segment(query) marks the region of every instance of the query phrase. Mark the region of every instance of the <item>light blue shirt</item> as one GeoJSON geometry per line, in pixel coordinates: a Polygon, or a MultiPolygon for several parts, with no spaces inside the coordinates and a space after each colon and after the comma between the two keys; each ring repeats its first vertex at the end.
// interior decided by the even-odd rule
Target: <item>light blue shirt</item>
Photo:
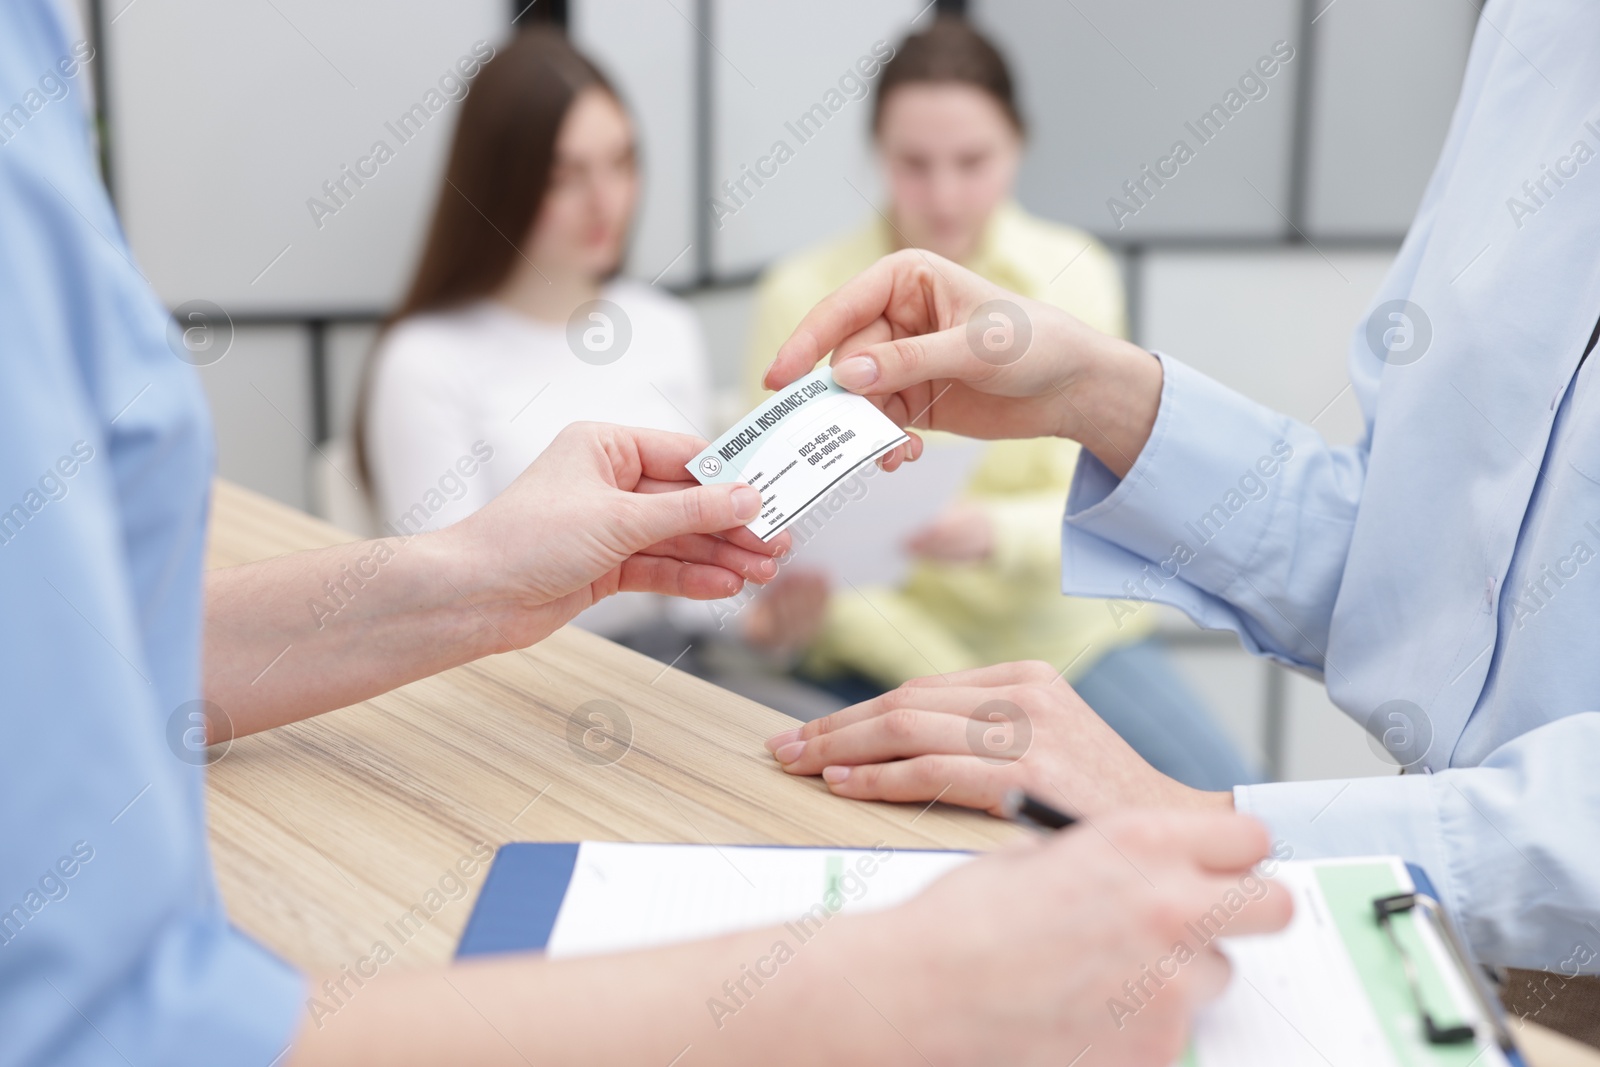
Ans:
{"type": "Polygon", "coordinates": [[[0,840],[0,1064],[269,1065],[285,1050],[300,1018],[303,980],[288,966],[230,926],[219,901],[208,852],[201,767],[196,765],[184,705],[200,696],[201,573],[213,455],[212,431],[196,376],[166,345],[166,314],[136,269],[95,167],[84,103],[87,78],[49,0],[12,0],[0,5],[0,605],[0,676],[4,713],[0,797],[6,817],[0,840]]]}
{"type": "Polygon", "coordinates": [[[1235,790],[1236,806],[1259,817],[1301,857],[1395,852],[1426,867],[1484,962],[1593,973],[1600,955],[1600,383],[1600,353],[1578,363],[1600,313],[1600,6],[1576,0],[1519,0],[1490,4],[1472,47],[1461,97],[1437,168],[1397,260],[1371,306],[1381,326],[1375,350],[1363,321],[1352,335],[1348,369],[1367,424],[1360,445],[1332,449],[1309,426],[1255,404],[1167,356],[1160,411],[1147,446],[1121,482],[1085,453],[1067,506],[1062,583],[1068,593],[1156,600],[1180,607],[1205,627],[1235,629],[1248,649],[1323,677],[1334,703],[1378,733],[1420,727],[1407,752],[1416,773],[1343,781],[1247,786],[1235,790]],[[1409,300],[1410,336],[1384,303],[1409,300]]]}

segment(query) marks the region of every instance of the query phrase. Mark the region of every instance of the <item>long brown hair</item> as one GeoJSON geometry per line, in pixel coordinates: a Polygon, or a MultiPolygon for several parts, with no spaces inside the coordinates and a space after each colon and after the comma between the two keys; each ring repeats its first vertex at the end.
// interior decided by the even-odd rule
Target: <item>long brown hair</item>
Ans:
{"type": "Polygon", "coordinates": [[[445,174],[418,266],[405,297],[386,319],[364,366],[353,426],[353,446],[360,479],[372,497],[372,482],[365,440],[377,354],[384,335],[395,323],[419,313],[463,305],[491,293],[507,279],[548,189],[560,127],[576,97],[586,89],[599,88],[620,103],[620,97],[598,68],[574,48],[562,32],[544,26],[522,30],[480,69],[462,106],[445,174]]]}

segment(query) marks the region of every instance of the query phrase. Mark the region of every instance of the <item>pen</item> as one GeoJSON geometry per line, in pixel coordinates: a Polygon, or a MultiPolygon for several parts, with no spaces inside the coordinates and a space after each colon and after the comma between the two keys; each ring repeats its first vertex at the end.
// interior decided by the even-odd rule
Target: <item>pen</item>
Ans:
{"type": "Polygon", "coordinates": [[[1018,788],[1009,791],[1002,803],[1002,812],[1009,820],[1041,829],[1053,831],[1069,828],[1078,821],[1076,817],[1064,812],[1018,788]]]}

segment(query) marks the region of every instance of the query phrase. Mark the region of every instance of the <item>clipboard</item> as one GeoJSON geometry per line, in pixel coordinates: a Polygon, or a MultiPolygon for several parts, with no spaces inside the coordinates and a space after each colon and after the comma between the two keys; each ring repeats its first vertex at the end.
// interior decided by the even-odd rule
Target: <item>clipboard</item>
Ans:
{"type": "Polygon", "coordinates": [[[1236,976],[1220,999],[1199,1012],[1193,1045],[1212,1051],[1210,1057],[1190,1050],[1180,1062],[1185,1067],[1209,1067],[1239,1061],[1305,1064],[1390,1063],[1405,1067],[1486,1067],[1489,1063],[1526,1067],[1505,1025],[1497,1000],[1485,988],[1438,902],[1432,881],[1423,869],[1391,855],[1281,863],[1276,878],[1295,897],[1296,913],[1286,931],[1224,942],[1236,976]],[[1251,971],[1262,948],[1289,958],[1264,978],[1251,971]],[[1434,1015],[1435,1029],[1454,1039],[1443,1043],[1430,1040],[1428,1014],[1434,1015]],[[1380,920],[1379,901],[1387,901],[1388,920],[1380,920]],[[1465,1034],[1448,1035],[1468,1023],[1472,1026],[1465,1034]],[[1271,1058],[1262,1052],[1276,1049],[1282,1054],[1271,1058]],[[1424,898],[1434,905],[1415,906],[1424,898]]]}
{"type": "MultiPolygon", "coordinates": [[[[1234,965],[1235,978],[1221,999],[1201,1011],[1179,1067],[1310,1064],[1353,1063],[1391,1062],[1401,1067],[1484,1067],[1496,1063],[1525,1067],[1493,993],[1486,988],[1438,903],[1433,884],[1422,869],[1387,856],[1279,864],[1278,880],[1296,896],[1296,918],[1282,934],[1219,939],[1234,965]],[[1442,1034],[1471,1020],[1472,1036],[1437,1045],[1427,1041],[1427,1012],[1442,1034]]],[[[827,891],[837,873],[873,850],[787,847],[552,842],[508,844],[499,849],[459,944],[457,958],[516,951],[549,951],[552,956],[617,951],[768,924],[803,937],[784,917],[802,912],[827,891]],[[701,927],[674,913],[682,899],[696,900],[701,927]],[[586,924],[591,933],[552,947],[552,936],[586,924]],[[780,882],[789,895],[741,903],[780,882]],[[666,912],[643,925],[628,911],[666,912]],[[611,864],[597,878],[586,855],[611,864]],[[619,897],[618,883],[633,883],[619,897]]],[[[910,896],[972,854],[918,850],[887,851],[911,858],[875,898],[843,901],[829,911],[890,906],[910,896]]]]}
{"type": "Polygon", "coordinates": [[[1407,956],[1403,943],[1394,932],[1392,922],[1394,916],[1407,913],[1421,916],[1433,927],[1478,1006],[1482,1026],[1489,1028],[1499,1049],[1515,1067],[1526,1067],[1497,995],[1489,985],[1481,968],[1476,964],[1439,900],[1431,879],[1419,865],[1406,863],[1413,884],[1412,891],[1376,898],[1373,902],[1375,920],[1385,928],[1403,960],[1402,966],[1414,996],[1425,1033],[1436,1043],[1464,1042],[1476,1036],[1472,1026],[1441,1026],[1432,1016],[1419,989],[1414,961],[1407,956]]]}

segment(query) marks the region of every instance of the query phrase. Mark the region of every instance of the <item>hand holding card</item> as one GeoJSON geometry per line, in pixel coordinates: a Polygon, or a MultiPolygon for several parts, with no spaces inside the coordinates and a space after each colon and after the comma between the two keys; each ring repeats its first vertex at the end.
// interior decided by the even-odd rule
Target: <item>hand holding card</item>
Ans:
{"type": "Polygon", "coordinates": [[[829,368],[821,368],[791,384],[737,423],[687,465],[689,472],[704,485],[746,481],[762,494],[759,516],[746,527],[764,542],[777,535],[850,474],[910,439],[906,433],[869,401],[836,385],[829,368]]]}

